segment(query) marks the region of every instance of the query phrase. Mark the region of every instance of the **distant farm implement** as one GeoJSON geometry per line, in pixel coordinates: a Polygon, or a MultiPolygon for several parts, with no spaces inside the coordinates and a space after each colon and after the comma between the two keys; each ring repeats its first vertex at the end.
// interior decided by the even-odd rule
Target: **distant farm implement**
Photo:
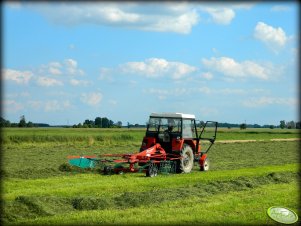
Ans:
{"type": "Polygon", "coordinates": [[[190,173],[196,161],[201,171],[209,171],[209,163],[208,152],[214,143],[216,138],[217,126],[217,122],[209,121],[205,123],[201,123],[201,130],[198,135],[197,122],[194,115],[179,113],[151,113],[145,135],[140,148],[140,152],[135,154],[105,154],[97,156],[68,156],[69,164],[73,166],[85,169],[92,169],[97,168],[105,174],[120,174],[128,172],[144,172],[149,177],[157,176],[158,173],[190,173]]]}

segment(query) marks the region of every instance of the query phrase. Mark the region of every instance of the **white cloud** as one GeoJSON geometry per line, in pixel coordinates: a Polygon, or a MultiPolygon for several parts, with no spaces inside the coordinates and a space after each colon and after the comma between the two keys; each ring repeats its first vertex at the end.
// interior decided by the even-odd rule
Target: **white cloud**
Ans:
{"type": "Polygon", "coordinates": [[[51,62],[50,64],[49,62],[48,69],[49,73],[53,75],[58,75],[62,74],[62,71],[59,69],[62,67],[61,63],[57,62],[51,62]]]}
{"type": "Polygon", "coordinates": [[[156,58],[151,58],[147,59],[143,62],[129,62],[125,64],[119,66],[119,68],[123,73],[137,74],[151,78],[153,78],[165,76],[169,76],[173,79],[180,79],[197,70],[198,69],[194,67],[180,62],[170,62],[164,59],[156,58]]]}
{"type": "Polygon", "coordinates": [[[275,52],[277,52],[280,48],[284,47],[288,40],[288,37],[287,37],[285,32],[284,31],[281,27],[275,28],[262,22],[258,22],[254,29],[254,33],[253,34],[255,38],[263,42],[264,43],[271,49],[275,52]]]}
{"type": "Polygon", "coordinates": [[[69,47],[70,50],[72,50],[76,48],[74,44],[70,44],[69,47]]]}
{"type": "Polygon", "coordinates": [[[4,100],[3,104],[4,108],[4,110],[3,108],[4,112],[8,112],[8,113],[10,112],[15,113],[19,111],[24,109],[24,108],[23,104],[20,103],[15,101],[16,100],[4,100]]]}
{"type": "Polygon", "coordinates": [[[45,87],[54,86],[60,86],[64,84],[60,81],[52,78],[44,77],[39,77],[37,80],[37,84],[41,86],[47,86],[45,87]]]}
{"type": "Polygon", "coordinates": [[[53,100],[51,101],[47,101],[45,104],[45,111],[48,112],[53,111],[57,111],[61,109],[58,101],[57,100],[53,100]]]}
{"type": "Polygon", "coordinates": [[[30,107],[31,108],[35,110],[37,110],[41,108],[43,104],[43,103],[44,102],[40,101],[31,100],[27,102],[30,107]]]}
{"type": "Polygon", "coordinates": [[[50,21],[56,24],[68,26],[76,26],[82,24],[93,24],[103,26],[108,26],[159,32],[173,32],[181,34],[189,34],[194,26],[199,23],[201,13],[209,14],[210,20],[217,24],[226,25],[232,22],[235,17],[235,10],[248,10],[253,7],[254,3],[233,3],[235,4],[223,3],[219,4],[187,2],[123,2],[122,4],[114,2],[79,2],[74,3],[58,3],[30,4],[31,3],[23,4],[43,15],[50,21]]]}
{"type": "Polygon", "coordinates": [[[112,75],[114,74],[114,69],[116,72],[116,69],[102,67],[101,69],[100,67],[100,74],[98,78],[100,80],[102,80],[110,82],[114,82],[116,80],[114,80],[112,75]]]}
{"type": "Polygon", "coordinates": [[[146,27],[141,26],[140,29],[144,30],[162,32],[173,32],[187,34],[191,32],[192,27],[198,23],[199,18],[198,14],[194,11],[190,11],[183,13],[176,16],[168,15],[170,16],[155,16],[149,17],[150,26],[146,26],[146,27]]]}
{"type": "Polygon", "coordinates": [[[66,59],[60,62],[56,61],[48,63],[49,64],[39,66],[37,69],[37,74],[40,75],[46,75],[44,74],[51,75],[60,75],[64,74],[65,75],[72,75],[70,76],[79,75],[84,75],[84,71],[78,67],[78,63],[76,60],[69,58],[70,59],[66,59]]]}
{"type": "Polygon", "coordinates": [[[67,67],[68,68],[72,68],[70,69],[77,68],[77,62],[75,60],[71,59],[67,59],[66,58],[65,63],[67,67]]]}
{"type": "Polygon", "coordinates": [[[145,89],[144,92],[145,93],[157,96],[157,98],[161,100],[165,99],[169,96],[181,96],[186,95],[193,91],[192,89],[180,88],[167,89],[149,88],[150,89],[145,89]]]}
{"type": "Polygon", "coordinates": [[[235,14],[234,10],[230,8],[211,7],[208,7],[204,8],[204,12],[205,11],[211,15],[214,22],[218,24],[227,25],[231,23],[235,16],[235,14]]]}
{"type": "Polygon", "coordinates": [[[291,9],[287,6],[281,5],[276,5],[272,7],[271,10],[273,12],[286,12],[290,10],[291,9]]]}
{"type": "Polygon", "coordinates": [[[65,62],[67,72],[71,75],[84,75],[84,71],[78,68],[78,66],[77,61],[76,61],[72,59],[66,59],[65,62]]]}
{"type": "Polygon", "coordinates": [[[44,111],[48,112],[63,111],[69,108],[70,108],[71,105],[69,101],[63,101],[53,100],[49,100],[51,101],[46,101],[44,105],[44,111]]]}
{"type": "Polygon", "coordinates": [[[49,73],[55,75],[59,75],[63,73],[57,68],[52,67],[50,68],[49,69],[49,73]]]}
{"type": "Polygon", "coordinates": [[[76,86],[87,86],[92,82],[84,80],[71,79],[70,82],[71,85],[76,86]]]}
{"type": "Polygon", "coordinates": [[[84,75],[84,72],[80,69],[78,69],[78,68],[77,64],[78,65],[76,60],[72,59],[67,59],[64,61],[66,68],[66,69],[68,73],[68,74],[72,75],[76,75],[76,74],[80,75],[84,75]]]}
{"type": "Polygon", "coordinates": [[[46,4],[40,5],[28,4],[31,8],[46,16],[51,21],[57,24],[63,24],[68,26],[72,26],[80,24],[85,24],[108,25],[143,30],[162,32],[173,32],[185,34],[189,33],[191,29],[198,21],[198,15],[195,9],[190,4],[184,3],[146,3],[135,3],[133,2],[120,4],[112,2],[87,2],[83,3],[74,3],[46,4]]]}
{"type": "Polygon", "coordinates": [[[99,92],[92,92],[90,93],[82,93],[80,99],[82,102],[88,105],[93,106],[98,105],[101,101],[103,97],[103,95],[99,92]]]}
{"type": "Polygon", "coordinates": [[[240,89],[236,89],[224,88],[226,89],[222,89],[218,91],[217,92],[217,93],[229,95],[230,94],[238,94],[236,95],[246,94],[247,92],[246,90],[240,89]]]}
{"type": "Polygon", "coordinates": [[[209,72],[206,72],[201,74],[201,78],[203,78],[207,80],[211,80],[213,78],[213,74],[209,72]]]}
{"type": "Polygon", "coordinates": [[[5,5],[10,8],[16,10],[21,9],[22,5],[21,6],[21,2],[17,1],[9,1],[5,2],[5,5]]]}
{"type": "Polygon", "coordinates": [[[206,86],[201,86],[203,87],[195,88],[188,88],[182,87],[182,88],[164,89],[152,88],[146,89],[145,88],[144,93],[155,95],[157,95],[157,97],[162,97],[166,98],[168,96],[180,96],[198,93],[209,94],[214,94],[221,95],[219,94],[226,95],[243,95],[253,93],[264,92],[261,90],[256,90],[258,89],[252,90],[236,89],[232,88],[214,89],[211,88],[206,86]]]}
{"type": "Polygon", "coordinates": [[[132,81],[129,81],[130,86],[132,87],[136,87],[138,83],[138,82],[134,80],[130,80],[132,81]]]}
{"type": "Polygon", "coordinates": [[[235,3],[232,7],[235,9],[240,9],[249,10],[257,3],[253,2],[238,2],[240,3],[235,3]]]}
{"type": "Polygon", "coordinates": [[[207,87],[203,86],[205,87],[201,87],[196,90],[201,93],[208,94],[212,93],[212,90],[208,87],[207,87]]]}
{"type": "Polygon", "coordinates": [[[64,110],[68,109],[72,106],[69,100],[59,100],[61,101],[55,100],[40,101],[38,100],[29,100],[28,102],[27,100],[27,105],[31,108],[35,110],[41,110],[41,109],[46,112],[64,111],[64,110]]]}
{"type": "Polygon", "coordinates": [[[217,115],[219,111],[215,108],[205,107],[203,107],[199,109],[201,113],[201,115],[206,116],[208,116],[217,115]]]}
{"type": "Polygon", "coordinates": [[[115,106],[116,106],[118,102],[115,100],[110,100],[108,101],[110,105],[115,106]]]}
{"type": "Polygon", "coordinates": [[[219,72],[227,76],[233,77],[234,78],[238,78],[255,77],[262,80],[268,80],[272,75],[273,70],[273,66],[271,65],[261,65],[252,61],[248,61],[238,62],[236,61],[232,58],[227,57],[223,57],[217,58],[213,57],[209,59],[202,59],[202,64],[209,69],[219,72]]]}
{"type": "Polygon", "coordinates": [[[10,80],[15,82],[19,84],[27,84],[32,77],[33,77],[33,73],[30,71],[21,71],[9,69],[3,69],[2,72],[3,76],[5,80],[10,80]]]}
{"type": "Polygon", "coordinates": [[[22,98],[30,97],[30,93],[25,91],[26,92],[16,93],[4,93],[4,97],[5,96],[4,98],[22,98]]]}
{"type": "Polygon", "coordinates": [[[242,102],[242,105],[246,107],[252,108],[264,106],[269,105],[278,105],[293,106],[297,106],[298,102],[299,101],[295,98],[286,98],[270,97],[262,96],[264,97],[256,98],[251,98],[242,102]]]}

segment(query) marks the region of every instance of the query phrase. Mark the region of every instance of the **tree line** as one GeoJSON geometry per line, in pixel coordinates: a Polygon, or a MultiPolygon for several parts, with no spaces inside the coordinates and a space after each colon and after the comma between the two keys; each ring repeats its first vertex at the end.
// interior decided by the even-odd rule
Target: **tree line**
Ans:
{"type": "Polygon", "coordinates": [[[5,118],[0,117],[0,127],[18,127],[22,128],[31,127],[50,127],[50,125],[49,124],[41,123],[34,123],[30,121],[26,122],[25,116],[23,114],[20,118],[20,121],[17,123],[11,122],[8,120],[3,119],[5,118]]]}
{"type": "Polygon", "coordinates": [[[290,129],[300,129],[301,127],[301,122],[290,121],[286,122],[285,120],[281,120],[279,124],[280,125],[274,126],[276,125],[267,124],[263,125],[255,124],[249,124],[243,123],[239,124],[229,123],[218,123],[219,127],[232,128],[238,128],[242,129],[251,128],[268,128],[272,129],[277,128],[285,129],[283,128],[290,129]]]}
{"type": "MultiPolygon", "coordinates": [[[[238,128],[242,129],[251,128],[268,128],[272,129],[277,128],[285,129],[283,128],[292,129],[301,129],[301,122],[289,121],[281,120],[277,126],[273,125],[269,125],[267,124],[262,126],[257,124],[249,124],[243,123],[239,124],[229,123],[218,123],[218,127],[233,128],[238,128]]],[[[93,120],[87,119],[81,123],[75,124],[71,127],[76,128],[122,128],[122,122],[118,120],[115,124],[113,120],[106,117],[97,117],[93,120]]],[[[28,127],[50,127],[50,125],[45,123],[34,123],[30,121],[26,122],[25,115],[21,115],[19,123],[14,123],[4,119],[4,118],[0,117],[0,127],[19,127],[23,128],[28,127]]],[[[128,128],[133,127],[145,127],[145,125],[141,125],[137,124],[133,125],[128,122],[127,125],[128,128]]],[[[197,125],[202,127],[205,123],[204,121],[200,121],[197,125]]],[[[69,125],[64,127],[70,127],[69,125]]]]}
{"type": "Polygon", "coordinates": [[[95,120],[91,120],[87,119],[82,123],[77,124],[77,125],[75,124],[71,127],[76,128],[120,128],[122,127],[122,123],[123,122],[119,121],[115,123],[110,119],[106,117],[100,118],[102,117],[96,117],[95,120]]]}

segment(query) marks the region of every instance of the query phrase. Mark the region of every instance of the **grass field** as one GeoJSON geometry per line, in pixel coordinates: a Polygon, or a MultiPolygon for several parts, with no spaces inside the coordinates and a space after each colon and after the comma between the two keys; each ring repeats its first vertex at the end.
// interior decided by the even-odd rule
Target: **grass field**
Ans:
{"type": "Polygon", "coordinates": [[[114,153],[133,153],[138,151],[145,131],[141,129],[73,129],[52,128],[44,129],[37,128],[29,129],[12,129],[3,130],[2,149],[2,198],[4,210],[1,218],[4,224],[29,225],[96,224],[188,224],[217,224],[242,225],[249,224],[264,225],[276,224],[265,215],[268,208],[276,205],[285,206],[294,210],[300,215],[299,194],[300,168],[299,159],[299,141],[271,141],[271,139],[294,138],[300,138],[299,130],[263,129],[248,129],[242,131],[238,129],[219,129],[217,136],[217,141],[233,140],[256,140],[256,142],[236,143],[217,142],[209,153],[211,168],[209,172],[199,172],[197,165],[193,172],[188,174],[181,174],[159,175],[154,178],[148,178],[142,173],[106,176],[91,172],[63,172],[59,170],[59,166],[67,161],[67,155],[114,153]]]}

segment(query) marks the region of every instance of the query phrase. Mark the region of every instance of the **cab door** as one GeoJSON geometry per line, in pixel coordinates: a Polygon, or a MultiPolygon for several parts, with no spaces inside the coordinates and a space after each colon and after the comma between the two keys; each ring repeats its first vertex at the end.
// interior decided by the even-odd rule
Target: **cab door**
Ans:
{"type": "Polygon", "coordinates": [[[216,136],[218,123],[214,121],[206,121],[205,125],[203,126],[199,136],[198,138],[199,142],[200,143],[198,144],[202,146],[201,151],[202,154],[207,153],[210,149],[211,147],[214,143],[216,139],[216,136]],[[200,142],[203,141],[205,142],[200,142]]]}

